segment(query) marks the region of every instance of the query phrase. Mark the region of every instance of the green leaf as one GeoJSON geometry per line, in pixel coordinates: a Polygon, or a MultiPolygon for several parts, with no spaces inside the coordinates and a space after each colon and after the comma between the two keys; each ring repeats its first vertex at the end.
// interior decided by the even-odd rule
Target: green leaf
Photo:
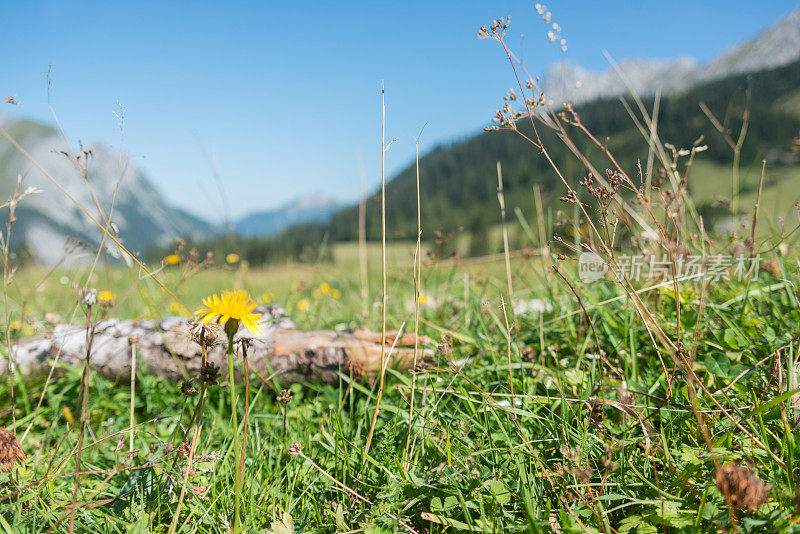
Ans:
{"type": "Polygon", "coordinates": [[[730,366],[730,361],[725,355],[721,354],[713,355],[709,353],[704,360],[704,364],[708,372],[715,376],[722,378],[726,378],[729,376],[730,366]]]}
{"type": "Polygon", "coordinates": [[[623,534],[628,532],[632,530],[639,525],[642,521],[642,517],[638,515],[631,515],[623,518],[620,522],[619,526],[618,531],[623,534]]]}
{"type": "Polygon", "coordinates": [[[292,516],[288,512],[284,512],[281,516],[272,523],[270,530],[270,534],[294,534],[294,522],[292,516]]]}
{"type": "Polygon", "coordinates": [[[730,347],[737,350],[741,348],[737,334],[735,330],[730,328],[725,331],[724,336],[724,340],[728,345],[730,347]]]}
{"type": "Polygon", "coordinates": [[[494,479],[484,484],[484,486],[488,486],[489,491],[497,502],[501,504],[505,504],[509,502],[511,498],[511,494],[510,491],[504,482],[494,479]]]}
{"type": "Polygon", "coordinates": [[[786,392],[779,396],[755,408],[751,413],[749,417],[753,417],[761,413],[770,409],[776,405],[787,400],[796,394],[800,393],[800,388],[799,388],[786,392]]]}
{"type": "Polygon", "coordinates": [[[456,496],[451,495],[446,497],[443,504],[440,497],[433,497],[431,500],[431,511],[447,511],[457,507],[459,503],[456,496]]]}

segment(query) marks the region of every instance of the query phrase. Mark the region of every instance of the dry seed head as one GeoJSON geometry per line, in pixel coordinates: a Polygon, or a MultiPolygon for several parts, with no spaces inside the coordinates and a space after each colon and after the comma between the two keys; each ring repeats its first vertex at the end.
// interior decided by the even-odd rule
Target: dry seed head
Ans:
{"type": "Polygon", "coordinates": [[[716,484],[725,498],[734,506],[738,508],[745,508],[751,511],[758,509],[768,500],[768,496],[771,486],[755,476],[750,470],[733,463],[729,463],[717,471],[715,479],[716,484]]]}
{"type": "Polygon", "coordinates": [[[570,189],[565,197],[560,197],[560,201],[567,203],[579,203],[579,200],[575,191],[570,189]]]}
{"type": "Polygon", "coordinates": [[[80,299],[80,302],[90,308],[98,303],[98,299],[97,292],[94,288],[84,289],[80,299]]]}
{"type": "Polygon", "coordinates": [[[610,473],[617,470],[619,467],[619,462],[613,461],[613,457],[615,452],[615,447],[605,442],[603,446],[605,454],[601,458],[602,465],[604,466],[606,473],[610,473]]]}
{"type": "Polygon", "coordinates": [[[207,494],[208,486],[204,485],[199,485],[195,486],[192,484],[191,489],[194,494],[204,500],[210,500],[207,494]]]}
{"type": "Polygon", "coordinates": [[[295,457],[301,454],[302,452],[302,447],[300,443],[299,442],[295,442],[290,446],[289,451],[288,450],[290,456],[295,457]]]}
{"type": "Polygon", "coordinates": [[[219,343],[222,332],[222,328],[219,324],[215,323],[204,324],[199,322],[193,322],[190,327],[189,334],[191,340],[199,345],[204,344],[207,349],[219,343]]]}
{"type": "Polygon", "coordinates": [[[251,348],[256,338],[252,336],[249,332],[240,332],[242,333],[237,333],[234,339],[234,347],[237,354],[246,354],[247,350],[251,348]]]}
{"type": "Polygon", "coordinates": [[[15,435],[0,427],[0,471],[10,471],[13,467],[15,463],[18,463],[25,459],[25,455],[18,440],[15,435]]]}
{"type": "Polygon", "coordinates": [[[182,395],[187,396],[193,395],[198,392],[194,385],[194,379],[183,380],[180,390],[182,395]]]}
{"type": "Polygon", "coordinates": [[[189,455],[190,449],[190,442],[188,439],[184,439],[179,445],[176,449],[177,454],[185,457],[189,455]]]}
{"type": "Polygon", "coordinates": [[[209,385],[216,385],[220,376],[220,367],[212,363],[206,363],[200,370],[199,380],[209,385]]]}
{"type": "Polygon", "coordinates": [[[276,397],[276,401],[281,403],[285,406],[290,402],[293,396],[291,390],[287,389],[283,389],[280,394],[276,397]]]}

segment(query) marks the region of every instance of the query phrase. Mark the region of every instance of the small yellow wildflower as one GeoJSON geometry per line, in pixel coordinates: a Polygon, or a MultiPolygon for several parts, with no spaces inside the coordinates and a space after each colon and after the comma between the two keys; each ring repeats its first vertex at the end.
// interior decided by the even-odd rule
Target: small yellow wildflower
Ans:
{"type": "Polygon", "coordinates": [[[172,301],[169,306],[170,313],[171,312],[175,314],[179,314],[183,311],[183,307],[181,305],[174,301],[172,301]]]}
{"type": "Polygon", "coordinates": [[[302,299],[297,302],[297,309],[301,311],[307,311],[309,307],[309,303],[306,299],[302,299]]]}
{"type": "Polygon", "coordinates": [[[181,259],[182,258],[178,255],[176,254],[172,254],[167,256],[162,260],[164,264],[169,265],[175,265],[180,263],[181,259]]]}
{"type": "Polygon", "coordinates": [[[19,320],[12,320],[9,324],[9,329],[13,331],[14,330],[21,330],[23,326],[21,321],[19,320]]]}
{"type": "Polygon", "coordinates": [[[261,296],[263,304],[269,304],[273,301],[273,297],[272,293],[268,292],[263,292],[261,296]]]}
{"type": "Polygon", "coordinates": [[[219,297],[216,293],[202,300],[204,307],[195,312],[199,317],[198,321],[206,324],[213,322],[224,325],[227,334],[231,336],[237,332],[240,322],[252,332],[262,334],[261,326],[258,321],[260,316],[251,312],[257,305],[245,290],[237,290],[230,292],[223,292],[219,297]]]}
{"type": "Polygon", "coordinates": [[[331,292],[331,297],[338,300],[341,296],[341,291],[338,289],[334,288],[331,292]]]}
{"type": "Polygon", "coordinates": [[[70,426],[74,424],[74,417],[71,411],[66,405],[62,405],[62,412],[64,416],[65,419],[70,426]]]}
{"type": "Polygon", "coordinates": [[[236,264],[240,259],[239,255],[235,253],[228,253],[226,257],[226,262],[229,264],[236,264]]]}
{"type": "Polygon", "coordinates": [[[102,304],[109,304],[113,303],[115,298],[114,294],[111,291],[105,290],[98,293],[98,301],[102,304]]]}
{"type": "Polygon", "coordinates": [[[422,294],[420,295],[419,296],[418,301],[420,305],[424,305],[427,303],[428,299],[426,295],[422,294]]]}
{"type": "Polygon", "coordinates": [[[324,282],[318,286],[321,293],[327,295],[331,295],[332,291],[332,287],[326,282],[324,282]]]}

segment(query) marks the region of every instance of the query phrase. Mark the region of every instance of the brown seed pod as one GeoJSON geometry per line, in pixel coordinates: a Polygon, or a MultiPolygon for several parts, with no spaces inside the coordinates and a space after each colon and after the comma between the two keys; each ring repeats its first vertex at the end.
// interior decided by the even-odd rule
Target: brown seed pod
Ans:
{"type": "Polygon", "coordinates": [[[0,471],[9,471],[13,468],[14,464],[22,461],[26,457],[16,436],[4,429],[0,428],[0,471]]]}
{"type": "Polygon", "coordinates": [[[745,508],[751,511],[758,509],[768,500],[768,496],[771,486],[755,476],[750,470],[730,462],[716,472],[715,482],[720,491],[733,506],[739,508],[745,508]]]}

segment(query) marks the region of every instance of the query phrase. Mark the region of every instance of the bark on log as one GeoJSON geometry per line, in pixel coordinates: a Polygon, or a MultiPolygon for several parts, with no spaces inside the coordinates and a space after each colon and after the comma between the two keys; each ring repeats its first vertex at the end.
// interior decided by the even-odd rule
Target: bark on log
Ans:
{"type": "MultiPolygon", "coordinates": [[[[330,330],[308,331],[297,329],[280,306],[258,307],[255,312],[261,314],[262,335],[253,337],[248,353],[250,367],[264,378],[275,374],[281,382],[311,381],[334,382],[338,380],[337,372],[375,374],[380,370],[381,359],[380,334],[362,330],[339,332],[330,330]]],[[[108,319],[95,324],[91,358],[91,369],[119,382],[128,382],[130,378],[131,352],[129,337],[137,336],[137,365],[170,380],[181,380],[198,377],[201,365],[201,349],[188,335],[190,323],[188,318],[170,317],[160,321],[136,321],[108,319]]],[[[57,325],[51,335],[20,340],[12,349],[12,361],[15,368],[25,373],[49,370],[54,358],[66,364],[81,365],[86,357],[87,330],[85,326],[57,325]]],[[[388,365],[406,370],[413,365],[413,350],[414,336],[399,338],[388,365]]],[[[208,351],[208,361],[219,366],[222,377],[227,375],[226,343],[224,339],[208,351]]],[[[433,351],[420,348],[418,360],[429,359],[433,351]]],[[[396,336],[391,332],[387,337],[386,355],[396,336]]],[[[432,341],[427,338],[420,338],[420,346],[432,341]]],[[[4,361],[3,372],[8,368],[4,361]]]]}

